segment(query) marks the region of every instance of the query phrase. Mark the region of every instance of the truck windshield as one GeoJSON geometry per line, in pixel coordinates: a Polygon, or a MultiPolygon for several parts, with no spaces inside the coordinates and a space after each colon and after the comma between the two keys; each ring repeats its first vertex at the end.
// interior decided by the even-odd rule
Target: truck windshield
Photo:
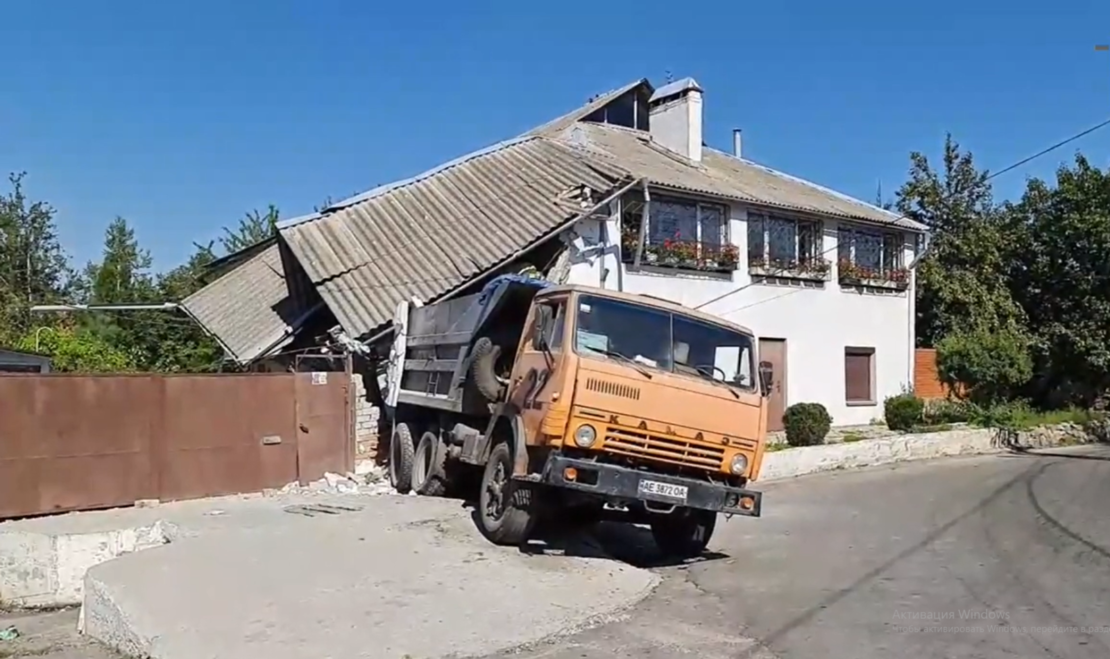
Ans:
{"type": "Polygon", "coordinates": [[[753,388],[753,345],[751,336],[714,324],[664,310],[597,296],[581,296],[577,304],[575,328],[575,350],[581,354],[594,354],[617,358],[626,358],[648,367],[712,380],[743,388],[753,388]]]}

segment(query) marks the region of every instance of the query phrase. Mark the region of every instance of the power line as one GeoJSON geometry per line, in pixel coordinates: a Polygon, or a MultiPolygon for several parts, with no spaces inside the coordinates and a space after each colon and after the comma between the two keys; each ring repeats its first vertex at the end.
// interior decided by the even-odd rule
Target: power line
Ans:
{"type": "MultiPolygon", "coordinates": [[[[1085,129],[1038,152],[1022,159],[986,176],[982,182],[986,182],[1016,169],[1056,150],[1110,125],[1110,118],[1085,129]]],[[[753,282],[723,294],[693,307],[695,309],[699,309],[758,284],[753,282]]],[[[808,289],[797,289],[743,306],[724,313],[731,313],[774,300],[808,289]]],[[[946,202],[967,191],[958,191],[942,197],[941,201],[946,202]]],[[[839,244],[819,253],[817,256],[821,257],[837,249],[839,244]]],[[[892,219],[891,223],[897,222],[903,219],[913,219],[904,214],[892,219]]]]}

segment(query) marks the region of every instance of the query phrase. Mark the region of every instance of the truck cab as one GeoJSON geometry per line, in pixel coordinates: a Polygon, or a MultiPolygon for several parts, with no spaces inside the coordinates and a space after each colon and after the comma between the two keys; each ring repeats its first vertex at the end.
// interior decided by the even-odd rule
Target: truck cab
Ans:
{"type": "MultiPolygon", "coordinates": [[[[758,367],[755,335],[748,329],[662,299],[586,287],[538,284],[521,296],[518,289],[514,304],[493,304],[494,294],[484,299],[490,322],[443,328],[442,339],[453,333],[461,344],[453,372],[458,413],[418,414],[397,408],[402,423],[419,423],[421,431],[436,435],[438,448],[412,449],[418,490],[431,471],[445,472],[448,460],[481,468],[477,518],[483,533],[494,542],[513,545],[526,539],[538,517],[545,512],[580,511],[594,516],[650,524],[659,549],[670,555],[691,556],[702,552],[713,532],[718,514],[759,517],[762,495],[748,487],[758,476],[764,450],[767,408],[765,395],[774,377],[767,364],[758,367]],[[423,467],[430,450],[435,455],[427,468],[423,467]],[[466,404],[468,383],[473,404],[466,404]]],[[[398,400],[412,400],[398,375],[398,400]]],[[[414,337],[410,327],[407,340],[427,345],[429,336],[414,337]]],[[[394,432],[394,441],[411,441],[394,432]]]]}

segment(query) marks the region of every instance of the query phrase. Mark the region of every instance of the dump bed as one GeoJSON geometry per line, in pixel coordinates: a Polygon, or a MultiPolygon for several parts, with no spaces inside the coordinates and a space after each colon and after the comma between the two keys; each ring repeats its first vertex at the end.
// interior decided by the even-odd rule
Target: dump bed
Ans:
{"type": "Polygon", "coordinates": [[[513,353],[522,333],[532,299],[538,291],[551,285],[545,281],[514,275],[504,275],[491,280],[480,292],[419,307],[404,302],[399,306],[395,320],[395,341],[390,357],[388,402],[392,404],[411,404],[458,412],[477,412],[487,403],[468,381],[471,351],[477,338],[488,336],[509,356],[513,353]]]}

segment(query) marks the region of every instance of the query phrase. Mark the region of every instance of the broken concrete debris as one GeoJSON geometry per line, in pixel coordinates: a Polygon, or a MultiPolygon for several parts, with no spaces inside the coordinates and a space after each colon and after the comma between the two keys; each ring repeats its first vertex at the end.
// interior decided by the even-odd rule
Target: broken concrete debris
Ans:
{"type": "Polygon", "coordinates": [[[365,473],[349,473],[342,475],[330,472],[325,473],[323,478],[303,486],[296,482],[289,483],[279,490],[265,490],[263,495],[272,496],[297,494],[340,495],[383,495],[396,493],[386,477],[384,469],[376,466],[368,469],[361,465],[359,470],[365,473]]]}

